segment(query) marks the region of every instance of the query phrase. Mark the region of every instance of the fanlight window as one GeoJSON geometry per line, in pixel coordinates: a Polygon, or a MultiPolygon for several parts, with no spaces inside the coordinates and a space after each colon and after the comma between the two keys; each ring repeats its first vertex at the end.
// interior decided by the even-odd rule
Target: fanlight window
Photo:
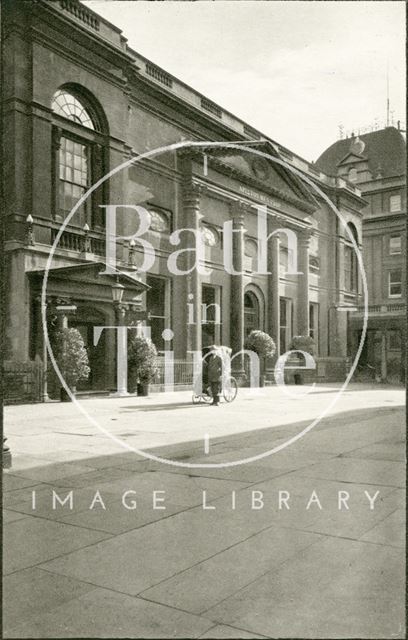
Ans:
{"type": "Polygon", "coordinates": [[[60,90],[55,93],[52,104],[52,109],[56,114],[66,118],[93,130],[95,129],[90,113],[76,97],[70,93],[64,90],[60,90]]]}
{"type": "Polygon", "coordinates": [[[210,247],[212,247],[216,246],[219,242],[219,237],[217,232],[214,228],[207,226],[203,226],[202,229],[202,235],[204,244],[210,247]]]}
{"type": "Polygon", "coordinates": [[[150,220],[150,230],[159,232],[164,233],[169,231],[169,220],[167,216],[163,213],[156,210],[149,210],[150,220]]]}

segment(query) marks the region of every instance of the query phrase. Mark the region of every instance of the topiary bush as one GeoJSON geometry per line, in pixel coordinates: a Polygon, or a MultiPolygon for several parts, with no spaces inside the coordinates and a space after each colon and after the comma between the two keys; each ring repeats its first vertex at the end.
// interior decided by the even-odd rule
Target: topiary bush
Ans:
{"type": "Polygon", "coordinates": [[[303,351],[312,355],[314,355],[315,351],[315,343],[312,337],[308,336],[293,336],[291,343],[290,350],[303,351]]]}
{"type": "Polygon", "coordinates": [[[128,366],[140,384],[148,384],[153,382],[158,373],[157,358],[157,350],[154,344],[150,339],[143,336],[134,335],[129,337],[128,344],[128,366]]]}
{"type": "Polygon", "coordinates": [[[65,328],[58,331],[55,335],[55,348],[54,350],[57,363],[63,377],[66,383],[70,389],[74,389],[79,380],[83,380],[88,378],[90,373],[89,360],[83,339],[78,329],[72,328],[65,328]]]}
{"type": "Polygon", "coordinates": [[[244,349],[249,350],[256,352],[259,357],[273,357],[276,350],[276,346],[274,341],[271,336],[264,332],[260,330],[252,330],[245,340],[244,349]]]}

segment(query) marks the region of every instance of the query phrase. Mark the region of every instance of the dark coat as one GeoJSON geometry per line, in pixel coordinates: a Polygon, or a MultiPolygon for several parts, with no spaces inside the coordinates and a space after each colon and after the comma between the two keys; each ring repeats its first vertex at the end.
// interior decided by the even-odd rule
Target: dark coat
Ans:
{"type": "Polygon", "coordinates": [[[207,378],[209,383],[221,381],[222,377],[222,359],[219,355],[212,354],[209,359],[208,363],[207,372],[207,378]]]}

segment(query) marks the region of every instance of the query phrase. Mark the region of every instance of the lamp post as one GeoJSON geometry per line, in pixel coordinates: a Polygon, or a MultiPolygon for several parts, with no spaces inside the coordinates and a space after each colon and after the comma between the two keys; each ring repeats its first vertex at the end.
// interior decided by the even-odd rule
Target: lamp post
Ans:
{"type": "Polygon", "coordinates": [[[125,287],[119,282],[119,276],[116,276],[116,281],[111,287],[112,296],[118,328],[117,331],[117,391],[116,396],[124,396],[128,395],[127,384],[127,329],[124,322],[127,306],[122,303],[123,296],[125,287]]]}
{"type": "Polygon", "coordinates": [[[35,243],[33,227],[34,220],[31,214],[29,214],[26,219],[27,228],[26,237],[26,244],[34,247],[35,243]]]}
{"type": "Polygon", "coordinates": [[[137,270],[135,258],[136,258],[135,253],[135,249],[136,243],[134,239],[131,239],[129,243],[128,263],[128,267],[132,270],[137,270]]]}
{"type": "Polygon", "coordinates": [[[89,233],[90,229],[89,225],[86,222],[83,228],[84,233],[83,244],[83,253],[90,253],[91,251],[91,245],[89,237],[89,233]]]}

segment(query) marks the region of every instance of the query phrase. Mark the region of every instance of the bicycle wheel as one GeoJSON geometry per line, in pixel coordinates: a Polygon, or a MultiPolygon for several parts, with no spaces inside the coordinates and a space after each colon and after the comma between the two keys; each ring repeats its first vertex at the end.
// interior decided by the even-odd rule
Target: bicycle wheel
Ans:
{"type": "Polygon", "coordinates": [[[235,378],[231,377],[227,382],[223,389],[223,396],[226,402],[230,403],[231,402],[236,399],[238,388],[237,382],[235,378]]]}

